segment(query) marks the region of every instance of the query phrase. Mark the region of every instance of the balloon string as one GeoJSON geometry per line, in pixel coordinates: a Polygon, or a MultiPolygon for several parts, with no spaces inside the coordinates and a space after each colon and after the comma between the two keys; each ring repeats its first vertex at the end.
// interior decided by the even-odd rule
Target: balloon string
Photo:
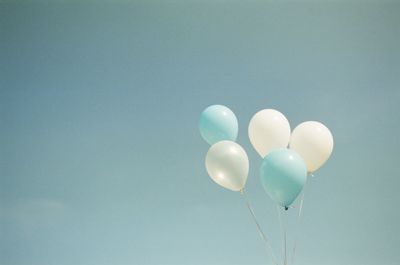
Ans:
{"type": "Polygon", "coordinates": [[[278,213],[279,221],[281,229],[281,231],[283,235],[282,249],[283,255],[283,264],[286,265],[287,265],[287,229],[286,220],[283,220],[282,216],[281,215],[281,210],[279,206],[277,204],[277,209],[278,213]]]}
{"type": "Polygon", "coordinates": [[[249,211],[256,226],[260,236],[264,243],[265,244],[267,253],[271,260],[275,265],[278,265],[276,258],[274,254],[270,243],[262,229],[257,219],[253,209],[251,205],[244,189],[243,189],[239,191],[244,199],[244,200],[249,211]]]}
{"type": "MultiPolygon", "coordinates": [[[[304,202],[305,190],[303,190],[300,203],[298,215],[297,222],[297,226],[300,226],[300,224],[302,213],[303,204],[304,202]]],[[[293,248],[291,260],[292,262],[293,265],[294,263],[294,259],[296,251],[298,240],[298,229],[299,231],[298,227],[296,230],[296,234],[293,248]]]]}
{"type": "Polygon", "coordinates": [[[287,230],[285,225],[284,238],[284,244],[285,248],[284,249],[284,265],[287,265],[287,230]]]}
{"type": "MultiPolygon", "coordinates": [[[[306,186],[304,186],[304,188],[302,192],[299,208],[298,216],[297,221],[297,226],[300,226],[302,214],[302,211],[304,202],[305,194],[305,190],[306,186]]],[[[295,256],[298,243],[298,237],[299,237],[298,233],[299,229],[297,227],[296,234],[293,249],[291,260],[293,265],[294,263],[294,258],[295,256]]],[[[309,172],[308,171],[308,176],[314,178],[315,176],[313,173],[309,172]]]]}

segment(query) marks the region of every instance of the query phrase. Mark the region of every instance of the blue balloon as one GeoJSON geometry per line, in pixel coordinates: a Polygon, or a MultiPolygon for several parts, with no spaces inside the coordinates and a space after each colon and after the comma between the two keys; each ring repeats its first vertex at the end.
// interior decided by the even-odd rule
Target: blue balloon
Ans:
{"type": "Polygon", "coordinates": [[[307,179],[307,168],[302,158],[295,151],[284,148],[274,150],[267,155],[264,159],[261,166],[260,172],[261,181],[264,188],[268,195],[278,204],[286,208],[291,205],[303,189],[307,179]]]}
{"type": "Polygon", "coordinates": [[[237,119],[235,115],[230,109],[225,106],[221,105],[213,105],[206,108],[201,114],[199,122],[199,127],[200,133],[204,140],[211,145],[220,141],[225,140],[236,141],[238,133],[238,123],[237,119]]]}

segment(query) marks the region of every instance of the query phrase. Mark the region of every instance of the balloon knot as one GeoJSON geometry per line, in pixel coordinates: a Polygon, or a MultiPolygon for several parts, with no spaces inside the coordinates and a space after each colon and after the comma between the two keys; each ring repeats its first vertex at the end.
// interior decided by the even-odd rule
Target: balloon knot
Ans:
{"type": "Polygon", "coordinates": [[[285,206],[285,207],[286,212],[289,208],[290,207],[285,206]]]}

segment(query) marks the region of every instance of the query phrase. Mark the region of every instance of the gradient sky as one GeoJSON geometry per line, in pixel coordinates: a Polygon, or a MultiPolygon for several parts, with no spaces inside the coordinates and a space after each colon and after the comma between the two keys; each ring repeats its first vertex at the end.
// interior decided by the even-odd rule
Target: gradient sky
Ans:
{"type": "Polygon", "coordinates": [[[400,2],[390,1],[199,1],[86,3],[4,2],[0,4],[1,121],[0,126],[1,211],[0,256],[2,265],[183,265],[268,264],[262,243],[240,195],[217,186],[206,174],[204,158],[209,146],[201,139],[197,129],[198,116],[206,106],[217,103],[227,105],[236,113],[240,126],[238,140],[250,157],[250,175],[247,186],[249,197],[277,255],[280,255],[280,230],[274,205],[262,189],[258,176],[261,160],[250,144],[247,134],[248,121],[255,112],[264,108],[276,108],[285,114],[293,128],[302,121],[319,120],[328,126],[334,135],[335,145],[332,157],[307,184],[303,218],[300,225],[289,223],[289,234],[293,238],[298,227],[299,243],[296,265],[333,265],[400,264],[400,222],[399,106],[400,98],[400,2]]]}

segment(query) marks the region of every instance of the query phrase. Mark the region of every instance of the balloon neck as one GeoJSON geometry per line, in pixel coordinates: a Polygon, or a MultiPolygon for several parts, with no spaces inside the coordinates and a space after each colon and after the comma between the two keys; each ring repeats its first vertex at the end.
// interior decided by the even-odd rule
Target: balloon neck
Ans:
{"type": "Polygon", "coordinates": [[[287,206],[283,207],[285,208],[285,212],[286,211],[290,208],[287,206]]]}

